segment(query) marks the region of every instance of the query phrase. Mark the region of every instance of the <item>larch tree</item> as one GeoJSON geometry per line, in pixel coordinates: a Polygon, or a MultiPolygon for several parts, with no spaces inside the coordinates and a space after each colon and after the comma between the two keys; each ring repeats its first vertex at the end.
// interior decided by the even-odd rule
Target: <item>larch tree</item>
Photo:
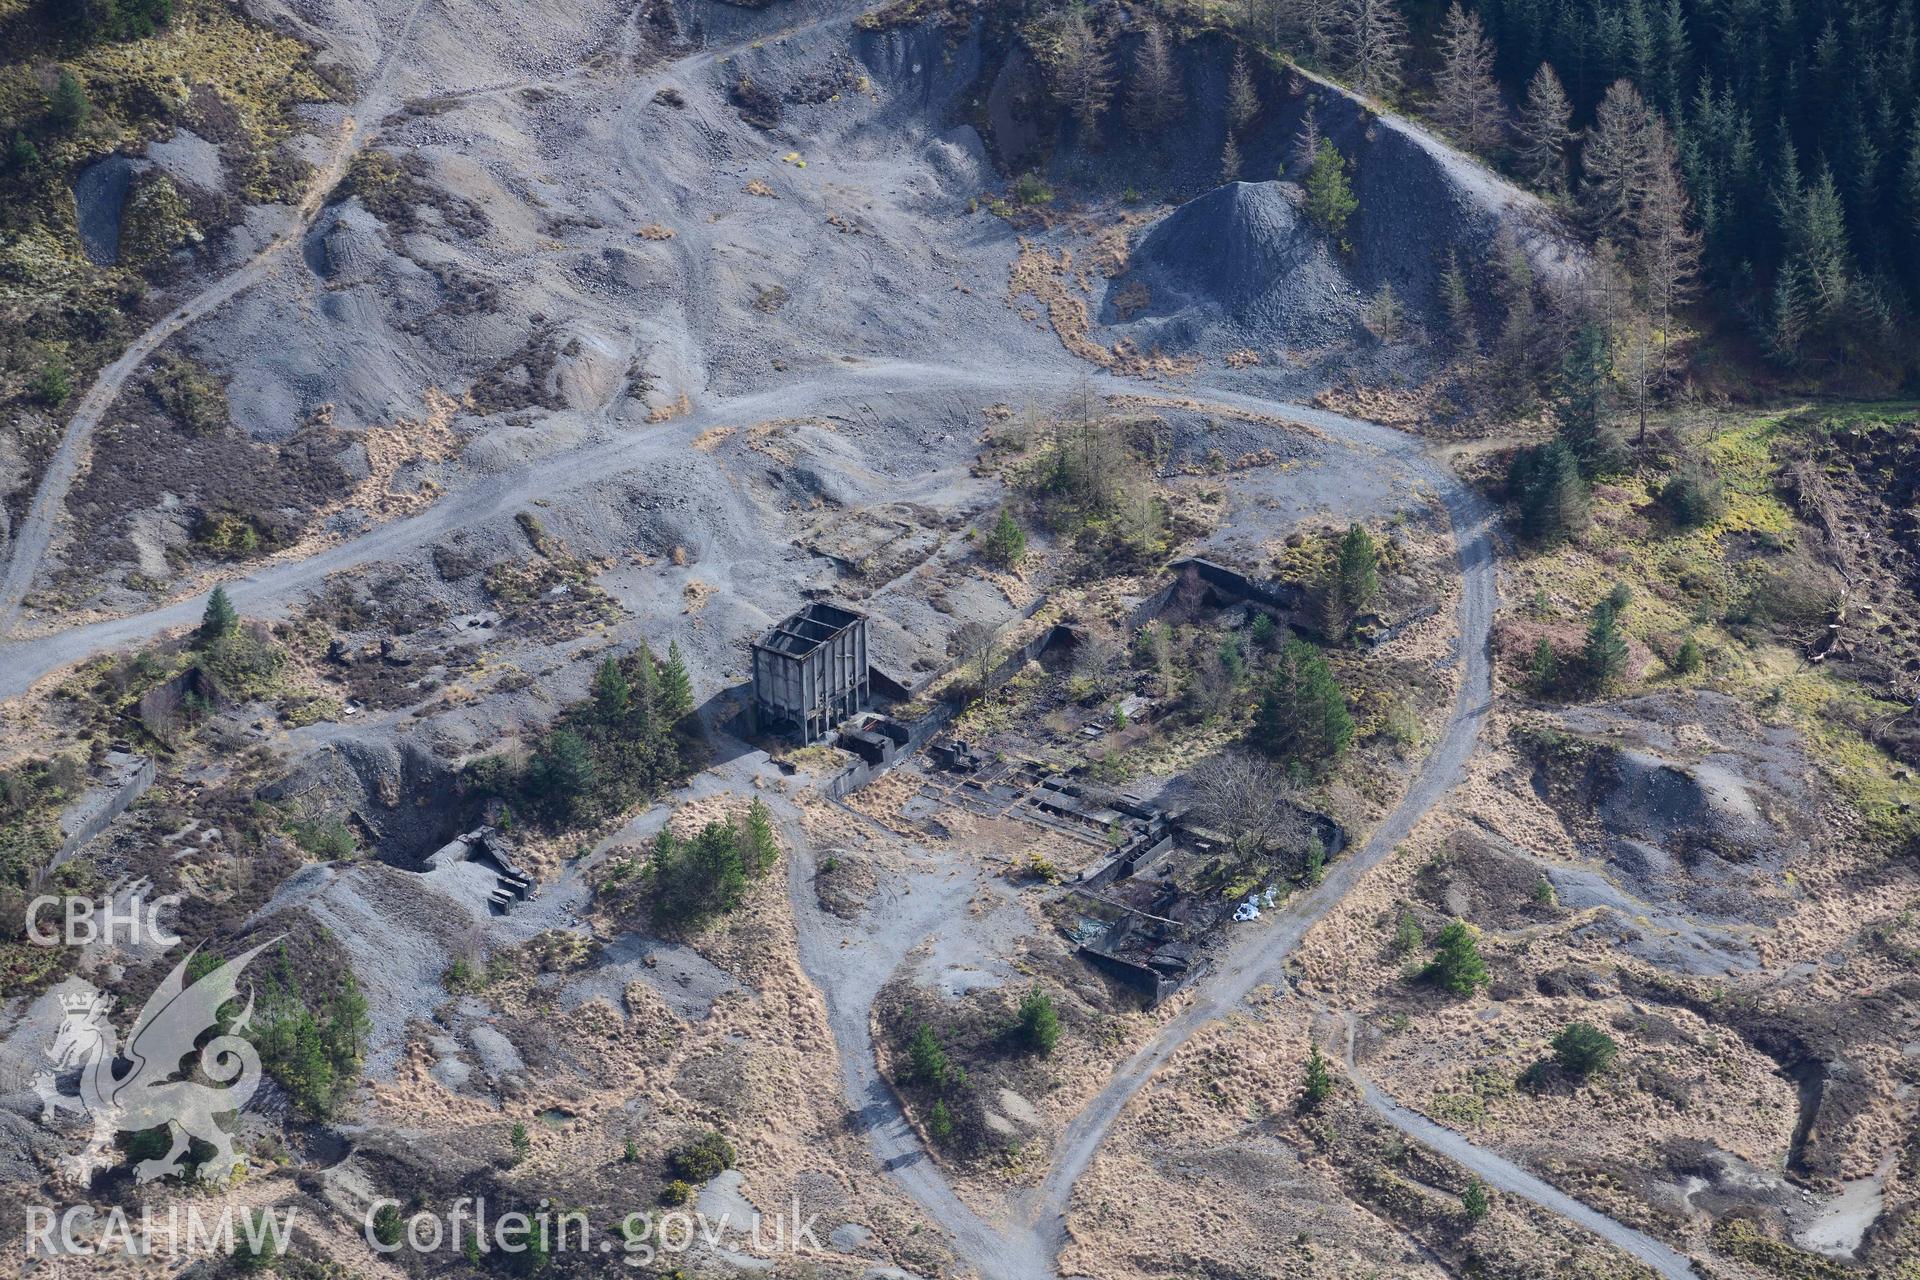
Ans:
{"type": "Polygon", "coordinates": [[[1225,184],[1239,181],[1242,175],[1243,163],[1241,153],[1234,132],[1228,131],[1223,147],[1219,176],[1220,184],[1225,184]]]}
{"type": "Polygon", "coordinates": [[[1455,0],[1445,15],[1441,47],[1442,64],[1436,74],[1434,114],[1439,125],[1473,152],[1488,152],[1501,141],[1505,114],[1494,74],[1495,51],[1477,15],[1467,11],[1455,0]]]}
{"type": "Polygon", "coordinates": [[[1315,62],[1324,62],[1330,46],[1330,34],[1337,15],[1338,0],[1243,0],[1238,11],[1239,24],[1242,31],[1257,42],[1272,47],[1299,51],[1315,62]]]}
{"type": "Polygon", "coordinates": [[[1334,36],[1339,20],[1339,0],[1291,0],[1298,44],[1316,63],[1325,64],[1333,52],[1334,36]]]}
{"type": "Polygon", "coordinates": [[[1310,97],[1303,111],[1300,125],[1291,143],[1289,160],[1292,167],[1303,172],[1311,167],[1318,153],[1322,136],[1315,101],[1310,97]]]}
{"type": "Polygon", "coordinates": [[[1477,355],[1479,347],[1478,327],[1472,298],[1465,273],[1461,266],[1457,251],[1449,250],[1447,268],[1442,277],[1442,298],[1447,324],[1447,333],[1450,344],[1456,352],[1467,355],[1477,355]]]}
{"type": "Polygon", "coordinates": [[[1185,104],[1179,73],[1163,29],[1156,23],[1149,23],[1133,68],[1128,97],[1128,111],[1135,130],[1146,135],[1158,134],[1179,116],[1185,104]]]}
{"type": "Polygon", "coordinates": [[[1567,184],[1567,148],[1575,135],[1571,127],[1572,107],[1559,78],[1550,65],[1542,62],[1530,82],[1517,126],[1517,161],[1524,176],[1537,187],[1555,194],[1565,192],[1567,184]]]}
{"type": "Polygon", "coordinates": [[[1346,72],[1354,88],[1366,95],[1383,98],[1392,96],[1401,87],[1407,39],[1407,25],[1392,0],[1344,0],[1340,18],[1338,48],[1346,72]]]}
{"type": "Polygon", "coordinates": [[[1581,201],[1594,228],[1615,238],[1631,235],[1633,218],[1645,190],[1648,167],[1648,150],[1653,117],[1637,88],[1623,78],[1610,85],[1587,132],[1582,157],[1585,180],[1581,201]]]}
{"type": "Polygon", "coordinates": [[[1665,373],[1664,335],[1655,333],[1653,323],[1645,316],[1634,316],[1613,342],[1612,374],[1615,382],[1638,418],[1637,445],[1644,450],[1647,441],[1649,408],[1654,392],[1665,373]]]}
{"type": "Polygon", "coordinates": [[[1066,14],[1052,40],[1043,51],[1052,95],[1074,116],[1083,130],[1091,132],[1108,107],[1114,88],[1113,68],[1106,42],[1096,31],[1084,12],[1076,9],[1066,14]]]}
{"type": "Polygon", "coordinates": [[[1701,238],[1692,225],[1692,207],[1681,171],[1679,154],[1667,130],[1656,121],[1651,132],[1646,183],[1635,218],[1636,265],[1645,286],[1648,303],[1660,331],[1663,360],[1667,349],[1673,313],[1691,301],[1700,266],[1701,238]]]}
{"type": "Polygon", "coordinates": [[[1244,46],[1236,49],[1227,85],[1225,105],[1230,135],[1243,132],[1259,110],[1259,100],[1244,46]]]}

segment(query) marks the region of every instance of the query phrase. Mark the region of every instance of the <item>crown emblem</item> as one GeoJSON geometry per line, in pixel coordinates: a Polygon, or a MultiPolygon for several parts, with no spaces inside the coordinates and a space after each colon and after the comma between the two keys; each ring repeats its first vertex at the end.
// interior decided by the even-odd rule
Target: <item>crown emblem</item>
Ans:
{"type": "Polygon", "coordinates": [[[65,993],[59,997],[59,1002],[64,1012],[71,1015],[92,1015],[97,1013],[104,1014],[111,1004],[111,999],[96,991],[89,990],[65,993]]]}

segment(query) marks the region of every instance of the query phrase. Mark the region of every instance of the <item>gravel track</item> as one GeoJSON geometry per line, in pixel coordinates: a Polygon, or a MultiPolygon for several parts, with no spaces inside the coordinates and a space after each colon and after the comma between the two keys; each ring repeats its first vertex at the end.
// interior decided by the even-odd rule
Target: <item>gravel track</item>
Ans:
{"type": "Polygon", "coordinates": [[[1008,1280],[1053,1274],[1050,1252],[1033,1233],[991,1225],[960,1200],[921,1142],[879,1066],[870,1022],[872,1005],[879,992],[920,940],[937,931],[941,922],[963,914],[976,886],[973,878],[941,874],[915,877],[910,895],[894,895],[882,912],[872,912],[854,927],[819,908],[813,886],[818,863],[794,809],[783,797],[764,791],[790,849],[789,878],[802,966],[823,993],[840,1063],[842,1091],[876,1162],[952,1239],[955,1251],[984,1280],[1008,1280]],[[857,927],[860,946],[841,945],[857,927]]]}
{"type": "MultiPolygon", "coordinates": [[[[1278,979],[1280,967],[1314,924],[1326,916],[1459,781],[1474,748],[1491,701],[1490,629],[1497,596],[1489,510],[1483,501],[1437,462],[1419,461],[1415,469],[1432,484],[1449,515],[1463,579],[1456,661],[1464,664],[1454,706],[1444,730],[1404,798],[1354,855],[1335,861],[1318,887],[1292,900],[1255,931],[1242,934],[1242,941],[1197,988],[1191,1005],[1163,1027],[1151,1041],[1117,1069],[1110,1082],[1066,1129],[1052,1170],[1027,1203],[1027,1221],[1056,1247],[1066,1242],[1063,1217],[1075,1184],[1132,1098],[1203,1025],[1232,1011],[1257,986],[1278,979]]],[[[1351,444],[1372,446],[1412,460],[1423,451],[1418,441],[1401,433],[1334,414],[1225,392],[1198,392],[1203,396],[1243,408],[1297,419],[1351,444]]]]}
{"type": "Polygon", "coordinates": [[[1368,1107],[1403,1133],[1466,1168],[1492,1188],[1522,1198],[1562,1216],[1638,1260],[1668,1280],[1701,1280],[1691,1261],[1662,1242],[1598,1212],[1500,1156],[1470,1142],[1460,1134],[1404,1106],[1381,1092],[1357,1067],[1354,1061],[1354,1027],[1351,1015],[1346,1015],[1343,1057],[1348,1072],[1368,1107]]]}
{"type": "MultiPolygon", "coordinates": [[[[685,455],[693,438],[710,426],[826,412],[855,413],[868,399],[935,388],[990,393],[1002,391],[1013,382],[1008,373],[895,361],[844,367],[829,378],[801,382],[715,402],[648,432],[565,453],[462,487],[417,515],[384,524],[306,558],[273,563],[224,583],[237,608],[252,617],[278,618],[330,574],[419,551],[450,532],[491,521],[504,520],[536,498],[574,492],[600,484],[612,475],[644,470],[651,461],[685,455]]],[[[0,700],[18,696],[42,678],[103,651],[138,645],[161,633],[196,623],[204,604],[198,593],[158,608],[28,639],[0,643],[0,700]]],[[[1038,380],[1028,378],[1016,384],[1028,388],[1038,380]]]]}

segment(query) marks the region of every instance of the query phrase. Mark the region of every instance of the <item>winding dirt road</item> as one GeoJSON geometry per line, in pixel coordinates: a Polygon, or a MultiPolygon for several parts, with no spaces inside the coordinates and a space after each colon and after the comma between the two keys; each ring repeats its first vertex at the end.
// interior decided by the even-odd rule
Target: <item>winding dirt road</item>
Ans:
{"type": "MultiPolygon", "coordinates": [[[[1193,397],[1306,423],[1345,445],[1390,455],[1432,488],[1449,513],[1462,576],[1458,645],[1459,687],[1451,717],[1408,793],[1357,852],[1332,864],[1324,881],[1251,929],[1195,991],[1195,1000],[1128,1061],[1065,1131],[1053,1166],[1039,1188],[1013,1201],[1003,1222],[990,1224],[958,1199],[906,1120],[875,1062],[867,1015],[882,979],[844,972],[834,962],[840,948],[803,940],[803,963],[827,995],[843,1070],[842,1086],[879,1164],[952,1236],[957,1250],[986,1280],[1039,1280],[1056,1275],[1052,1262],[1065,1242],[1064,1214],[1073,1189],[1130,1100],[1203,1025],[1232,1011],[1257,986],[1280,979],[1282,965],[1304,937],[1456,785],[1475,746],[1492,695],[1488,640],[1495,601],[1494,559],[1487,506],[1405,433],[1327,412],[1214,388],[1186,387],[1193,397]]],[[[280,613],[336,571],[415,552],[453,530],[505,518],[532,499],[584,487],[679,449],[713,422],[845,408],[891,391],[1065,391],[1079,376],[1059,373],[1013,379],[1003,372],[889,361],[835,372],[835,376],[718,402],[645,437],[620,439],[539,462],[501,483],[476,484],[451,493],[435,506],[309,557],[273,565],[228,585],[238,608],[259,617],[280,613]]],[[[1369,1104],[1404,1131],[1472,1169],[1490,1184],[1534,1201],[1613,1242],[1674,1280],[1692,1277],[1687,1264],[1663,1244],[1601,1215],[1364,1085],[1369,1104]]],[[[0,699],[19,695],[39,679],[101,651],[131,645],[196,621],[201,602],[191,598],[163,608],[0,646],[0,699]]],[[[1102,392],[1137,393],[1139,384],[1102,375],[1092,381],[1102,392]]],[[[937,921],[941,904],[930,898],[915,908],[937,921]]],[[[803,895],[796,858],[796,901],[803,895]]]]}

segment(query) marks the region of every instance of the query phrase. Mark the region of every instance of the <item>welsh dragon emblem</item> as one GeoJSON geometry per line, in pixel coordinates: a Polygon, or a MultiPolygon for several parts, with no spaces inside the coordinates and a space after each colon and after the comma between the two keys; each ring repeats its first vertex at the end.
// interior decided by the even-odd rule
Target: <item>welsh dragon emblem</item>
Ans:
{"type": "Polygon", "coordinates": [[[234,1023],[196,1050],[199,1079],[186,1078],[192,1067],[183,1064],[204,1034],[218,1026],[220,1008],[237,998],[238,979],[245,966],[272,941],[246,952],[188,985],[185,976],[192,954],[184,958],[146,1001],[122,1050],[108,1016],[113,1000],[83,981],[79,990],[60,996],[63,1022],[48,1054],[54,1069],[37,1073],[32,1084],[42,1103],[41,1122],[50,1123],[59,1110],[91,1115],[95,1127],[85,1148],[61,1161],[61,1172],[82,1183],[95,1171],[115,1163],[114,1136],[167,1126],[171,1147],[164,1156],[138,1162],[134,1170],[139,1183],[181,1173],[191,1139],[213,1146],[215,1155],[199,1165],[199,1175],[224,1178],[237,1162],[231,1136],[214,1117],[240,1111],[258,1089],[261,1067],[256,1048],[240,1034],[253,1014],[252,997],[234,1023]],[[79,1067],[78,1094],[56,1092],[56,1075],[79,1067]]]}

